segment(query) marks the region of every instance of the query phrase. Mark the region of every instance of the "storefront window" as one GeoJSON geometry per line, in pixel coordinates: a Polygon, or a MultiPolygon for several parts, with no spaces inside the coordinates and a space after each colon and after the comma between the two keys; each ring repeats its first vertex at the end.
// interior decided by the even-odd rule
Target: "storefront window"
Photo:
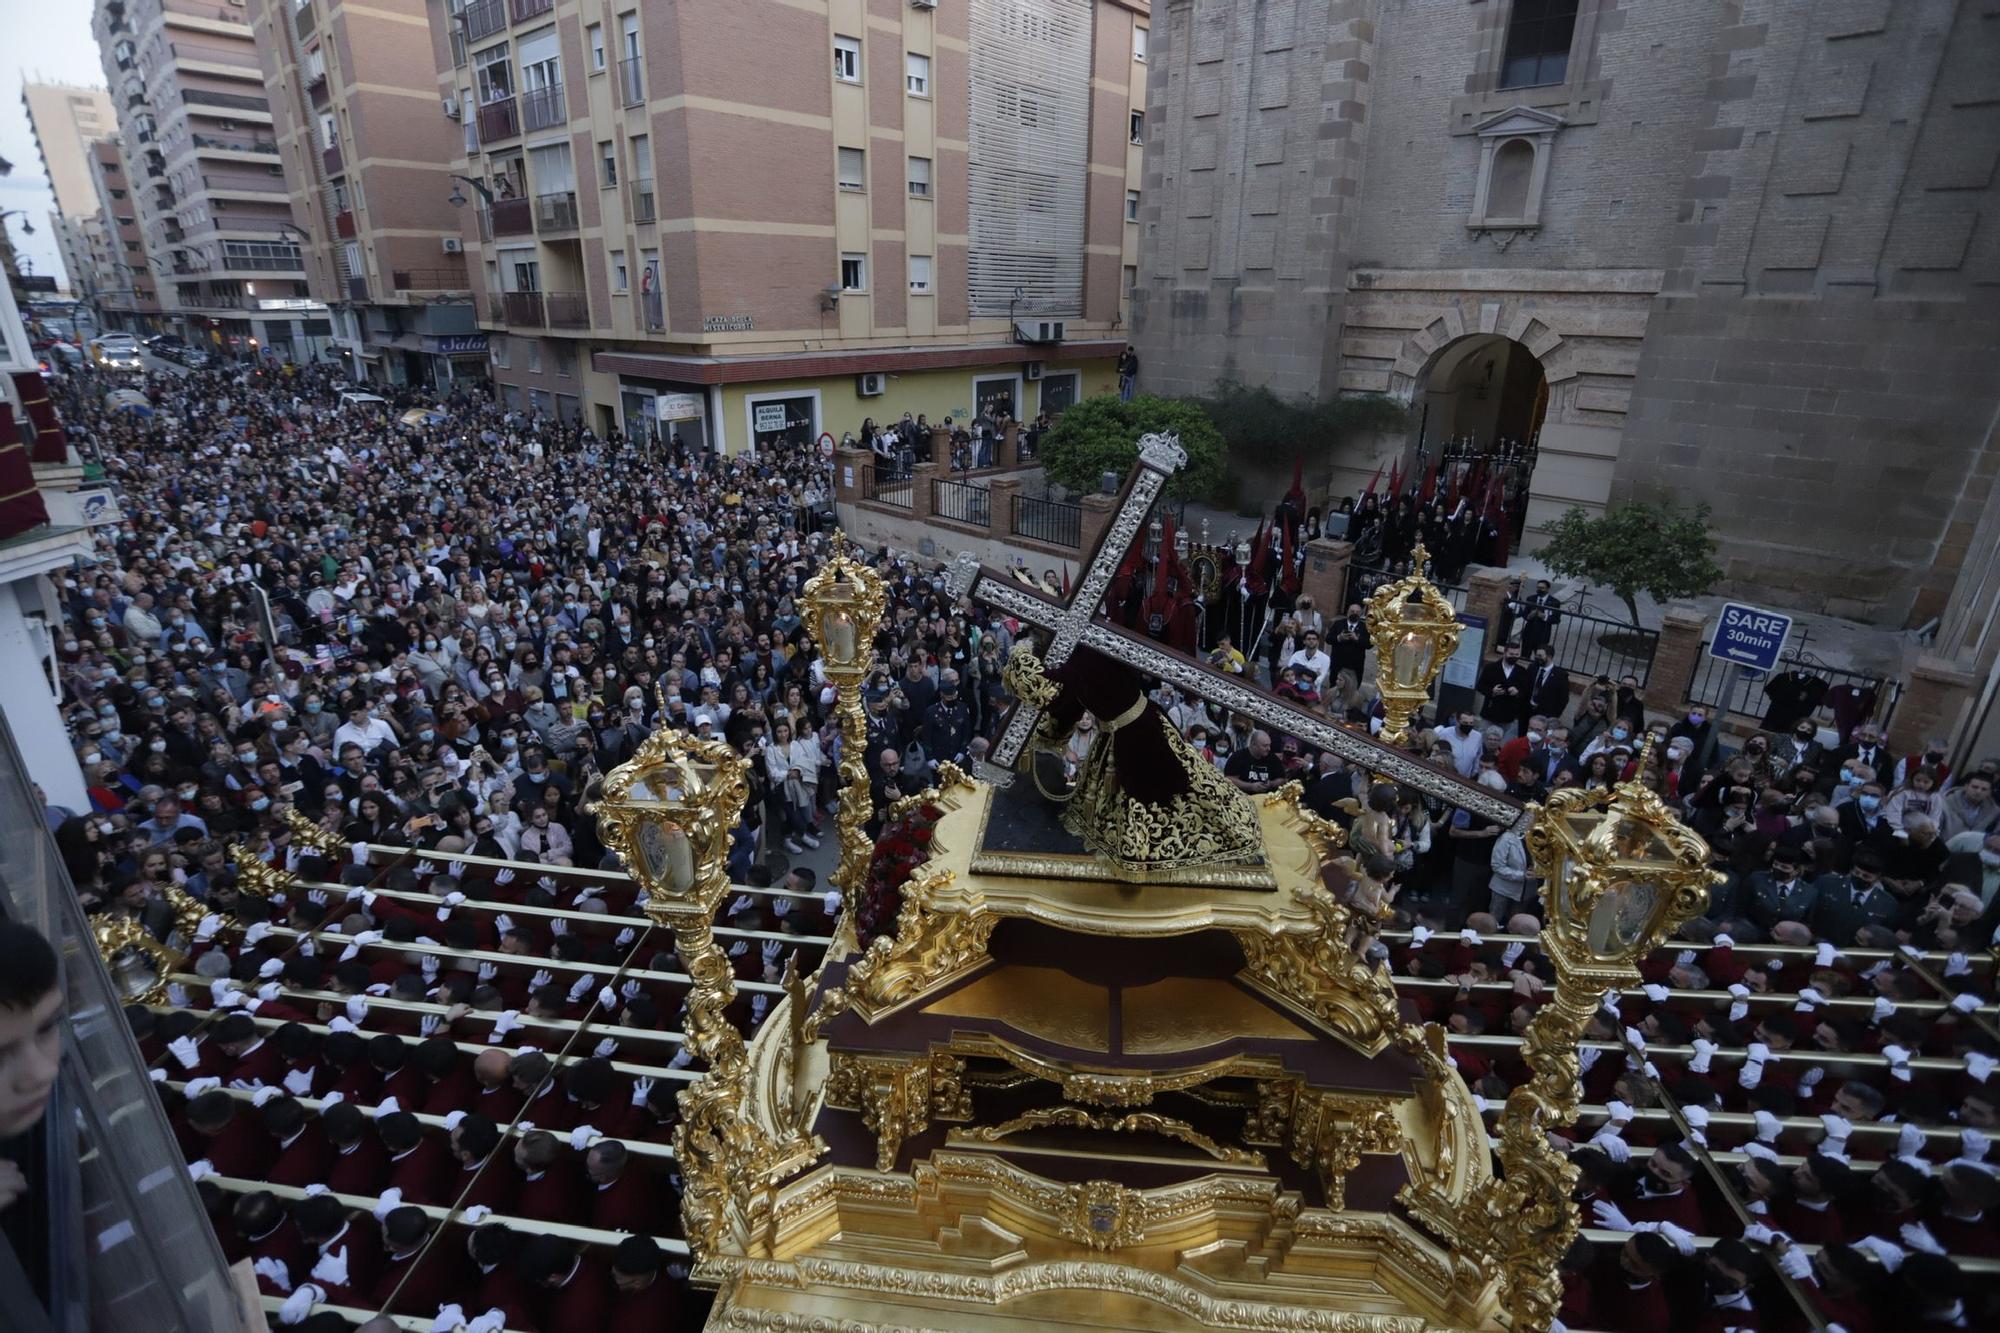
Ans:
{"type": "Polygon", "coordinates": [[[759,450],[785,442],[802,445],[811,443],[818,431],[816,397],[805,395],[755,399],[750,403],[751,430],[754,447],[759,450]]]}

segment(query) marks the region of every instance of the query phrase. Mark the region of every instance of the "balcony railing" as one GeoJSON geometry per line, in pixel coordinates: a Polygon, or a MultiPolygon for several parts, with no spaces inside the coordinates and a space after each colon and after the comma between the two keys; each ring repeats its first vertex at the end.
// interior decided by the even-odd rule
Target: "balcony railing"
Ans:
{"type": "Polygon", "coordinates": [[[656,201],[653,181],[649,179],[632,182],[632,204],[634,221],[641,223],[654,221],[656,214],[656,201]]]}
{"type": "Polygon", "coordinates": [[[395,291],[469,291],[467,270],[463,266],[426,269],[396,270],[392,272],[392,285],[395,291]]]}
{"type": "Polygon", "coordinates": [[[477,0],[466,6],[461,16],[467,41],[476,42],[504,28],[506,24],[506,11],[502,0],[477,0]]]}
{"type": "Polygon", "coordinates": [[[510,0],[509,6],[513,22],[519,24],[549,12],[553,7],[553,0],[510,0]]]}
{"type": "Polygon", "coordinates": [[[369,301],[369,288],[366,278],[362,276],[350,276],[346,282],[349,299],[354,302],[363,303],[369,301]]]}
{"type": "Polygon", "coordinates": [[[336,213],[334,220],[336,234],[343,238],[352,238],[358,233],[354,213],[350,210],[344,210],[336,213]]]}
{"type": "Polygon", "coordinates": [[[532,202],[526,198],[496,199],[490,209],[491,225],[494,236],[512,236],[533,234],[534,228],[532,202]]]}
{"type": "Polygon", "coordinates": [[[549,325],[558,328],[587,328],[591,325],[587,296],[583,293],[566,293],[550,292],[542,295],[549,325]]]}
{"type": "Polygon", "coordinates": [[[498,140],[518,136],[520,128],[515,99],[511,96],[482,105],[478,111],[478,129],[481,142],[489,144],[498,140]]]}
{"type": "Polygon", "coordinates": [[[276,157],[281,153],[275,142],[250,139],[241,139],[210,135],[194,134],[190,138],[197,149],[251,153],[276,157]]]}
{"type": "Polygon", "coordinates": [[[523,129],[531,132],[561,125],[567,122],[566,105],[563,87],[559,84],[529,90],[520,97],[523,129]]]}
{"type": "Polygon", "coordinates": [[[545,315],[542,292],[537,291],[502,292],[501,310],[503,322],[511,326],[544,327],[545,315]]]}
{"type": "Polygon", "coordinates": [[[269,113],[270,105],[267,98],[242,94],[212,92],[196,89],[183,89],[182,96],[183,104],[220,107],[269,113]]]}
{"type": "Polygon", "coordinates": [[[329,175],[341,174],[344,167],[344,160],[342,152],[338,144],[322,149],[322,161],[325,172],[329,175]]]}
{"type": "Polygon", "coordinates": [[[534,197],[535,229],[542,233],[572,231],[578,229],[577,195],[572,191],[542,194],[534,197]]]}
{"type": "Polygon", "coordinates": [[[665,328],[662,294],[655,284],[650,290],[643,289],[640,293],[640,305],[645,328],[649,331],[659,331],[665,328]]]}
{"type": "Polygon", "coordinates": [[[637,59],[628,58],[617,61],[619,86],[623,106],[630,107],[642,104],[645,100],[643,63],[637,59]]]}
{"type": "Polygon", "coordinates": [[[241,270],[295,272],[303,272],[303,261],[301,256],[284,257],[280,256],[236,256],[225,253],[222,257],[222,268],[230,270],[241,270]]]}

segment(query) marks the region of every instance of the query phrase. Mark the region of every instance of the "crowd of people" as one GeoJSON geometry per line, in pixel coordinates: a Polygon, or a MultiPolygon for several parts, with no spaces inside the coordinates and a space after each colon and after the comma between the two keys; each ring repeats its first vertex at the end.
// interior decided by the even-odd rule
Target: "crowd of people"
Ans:
{"type": "MultiPolygon", "coordinates": [[[[686,969],[592,871],[612,865],[588,807],[597,782],[662,725],[723,739],[751,758],[752,792],[735,833],[728,926],[746,1024],[760,1020],[788,958],[812,967],[841,903],[796,862],[828,836],[842,738],[796,598],[828,551],[829,463],[803,446],[725,458],[527,417],[463,390],[415,421],[337,400],[342,384],[322,370],[228,370],[146,380],[151,414],[109,413],[79,392],[64,407],[70,435],[121,490],[122,522],[100,530],[96,561],[61,576],[60,688],[92,806],[48,816],[85,906],[171,936],[170,886],[208,905],[189,967],[208,981],[132,1018],[232,1257],[247,1256],[294,1323],[320,1305],[503,1314],[505,1328],[640,1327],[678,1280],[669,1139],[688,1056],[675,1040],[686,969]],[[244,891],[232,845],[328,886],[275,905],[244,891]],[[362,850],[345,866],[296,844],[287,807],[362,850]],[[480,1171],[473,1210],[453,1213],[448,1245],[432,1241],[460,1171],[480,1171]],[[539,1218],[631,1234],[609,1248],[518,1224],[539,1218]],[[552,1060],[583,1016],[622,1034],[552,1060]],[[637,953],[644,979],[614,992],[597,981],[637,953]],[[459,873],[454,853],[515,862],[515,869],[459,873]],[[295,1203],[216,1180],[312,1190],[295,1203]]],[[[1708,840],[1725,879],[1705,913],[1593,1027],[1585,1054],[1586,1127],[1574,1145],[1591,1223],[1631,1238],[1577,1249],[1565,1321],[1577,1327],[1779,1327],[1767,1255],[1851,1333],[1900,1320],[1942,1328],[1992,1320],[1994,1293],[1950,1257],[2000,1257],[1986,1136],[1996,1128],[1990,951],[2000,910],[2000,764],[1890,753],[1877,726],[1800,708],[1739,743],[1705,710],[1649,716],[1634,678],[1574,681],[1552,657],[1553,598],[1545,586],[1519,594],[1472,709],[1424,721],[1411,749],[1477,784],[1533,799],[1559,788],[1645,781],[1708,840]],[[1741,1156],[1734,1185],[1760,1220],[1743,1227],[1662,1108],[1671,1102],[1709,1148],[1741,1156]]],[[[1369,947],[1426,1016],[1448,1028],[1458,1068],[1493,1108],[1524,1075],[1517,1038],[1547,997],[1551,971],[1533,943],[1542,903],[1519,835],[1164,685],[1152,697],[1178,730],[1247,793],[1295,781],[1380,875],[1397,918],[1369,947]]],[[[880,551],[891,604],[866,686],[867,764],[878,809],[927,786],[937,764],[981,757],[1011,704],[1000,670],[1022,627],[950,596],[915,557],[880,551]]],[[[1331,617],[1304,598],[1278,597],[1262,633],[1217,641],[1207,660],[1360,731],[1380,728],[1368,638],[1356,604],[1331,617]]]]}

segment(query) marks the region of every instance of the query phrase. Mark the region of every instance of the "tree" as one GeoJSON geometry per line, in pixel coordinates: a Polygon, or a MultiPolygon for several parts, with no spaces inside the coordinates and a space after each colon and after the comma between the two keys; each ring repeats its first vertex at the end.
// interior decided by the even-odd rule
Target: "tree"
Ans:
{"type": "Polygon", "coordinates": [[[1556,572],[1609,586],[1624,602],[1633,625],[1640,625],[1636,597],[1641,591],[1661,602],[1704,595],[1725,573],[1712,557],[1718,546],[1709,527],[1710,506],[1702,503],[1689,512],[1671,503],[1628,502],[1594,518],[1581,508],[1571,508],[1545,529],[1552,539],[1537,553],[1544,564],[1556,572]]]}
{"type": "Polygon", "coordinates": [[[1138,441],[1144,434],[1166,432],[1177,434],[1189,460],[1167,483],[1167,496],[1180,500],[1206,497],[1223,475],[1225,448],[1222,438],[1199,405],[1142,394],[1127,402],[1111,394],[1089,398],[1069,408],[1041,441],[1040,456],[1047,477],[1074,494],[1098,491],[1103,473],[1112,472],[1122,479],[1136,462],[1138,441]]]}

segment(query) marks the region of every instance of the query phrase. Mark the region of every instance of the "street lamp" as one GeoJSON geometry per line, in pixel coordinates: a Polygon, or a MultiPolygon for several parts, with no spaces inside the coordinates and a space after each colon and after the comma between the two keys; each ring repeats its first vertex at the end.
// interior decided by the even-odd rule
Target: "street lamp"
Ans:
{"type": "MultiPolygon", "coordinates": [[[[466,175],[453,174],[450,179],[471,185],[490,210],[495,201],[492,191],[481,181],[466,175]]],[[[468,197],[456,185],[446,201],[455,208],[462,208],[468,201],[468,197]]]]}
{"type": "Polygon", "coordinates": [[[869,781],[862,757],[866,749],[867,721],[860,688],[873,659],[873,634],[885,611],[886,597],[882,576],[850,554],[851,545],[843,532],[835,531],[830,557],[805,585],[799,600],[806,624],[820,646],[826,677],[836,688],[835,708],[841,724],[841,793],[837,821],[841,842],[841,859],[828,881],[843,893],[842,929],[853,920],[852,908],[861,895],[871,854],[871,841],[864,831],[873,809],[869,781]]]}
{"type": "Polygon", "coordinates": [[[1386,714],[1380,738],[1385,744],[1400,746],[1408,743],[1410,720],[1430,697],[1431,687],[1455,649],[1461,632],[1453,606],[1422,573],[1429,555],[1420,543],[1413,552],[1413,569],[1407,577],[1377,589],[1368,599],[1365,619],[1377,653],[1377,681],[1386,714]]]}
{"type": "MultiPolygon", "coordinates": [[[[1725,878],[1708,867],[1709,847],[1677,819],[1659,795],[1637,778],[1607,791],[1566,787],[1535,808],[1523,841],[1537,874],[1543,877],[1547,922],[1538,938],[1555,974],[1551,998],[1525,1031],[1523,1053],[1532,1077],[1512,1091],[1497,1121],[1503,1175],[1486,1187],[1480,1218],[1497,1253],[1504,1254],[1502,1300],[1515,1328],[1546,1327],[1557,1311],[1562,1286],[1558,1267],[1579,1229],[1575,1166],[1549,1143],[1549,1131],[1575,1123],[1582,1090],[1578,1043],[1609,989],[1638,983],[1638,963],[1676,928],[1706,908],[1710,887],[1725,878]]],[[[1652,759],[1649,741],[1641,751],[1636,771],[1643,776],[1652,759]]]]}
{"type": "Polygon", "coordinates": [[[0,211],[0,222],[4,222],[4,219],[13,216],[22,216],[24,220],[22,226],[23,234],[30,235],[35,234],[35,229],[32,224],[29,213],[23,209],[12,209],[0,211]]]}

